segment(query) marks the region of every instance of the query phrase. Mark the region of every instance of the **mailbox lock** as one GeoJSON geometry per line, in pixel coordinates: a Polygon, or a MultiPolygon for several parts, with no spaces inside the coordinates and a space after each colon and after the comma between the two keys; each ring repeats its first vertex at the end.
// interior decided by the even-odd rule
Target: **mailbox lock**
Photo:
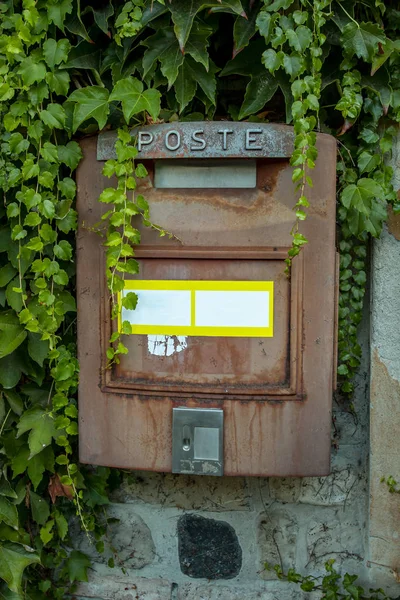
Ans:
{"type": "Polygon", "coordinates": [[[190,429],[188,425],[184,425],[182,432],[183,433],[182,448],[185,451],[189,451],[191,446],[190,431],[190,429]]]}
{"type": "Polygon", "coordinates": [[[173,408],[172,473],[185,473],[211,475],[223,475],[223,410],[217,409],[190,409],[185,407],[173,408]]]}

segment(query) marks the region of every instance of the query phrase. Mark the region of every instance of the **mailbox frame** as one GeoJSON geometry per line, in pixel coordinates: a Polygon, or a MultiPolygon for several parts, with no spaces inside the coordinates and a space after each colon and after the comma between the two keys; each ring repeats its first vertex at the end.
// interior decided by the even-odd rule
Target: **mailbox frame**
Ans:
{"type": "MultiPolygon", "coordinates": [[[[330,469],[330,437],[332,392],[335,383],[337,308],[337,263],[335,243],[335,181],[336,141],[330,136],[318,133],[317,140],[320,156],[313,176],[314,186],[310,193],[311,207],[303,229],[310,242],[293,262],[290,281],[290,316],[287,337],[290,379],[285,385],[275,386],[262,385],[242,386],[176,385],[127,380],[106,369],[105,353],[113,325],[110,318],[109,294],[106,286],[104,256],[101,238],[90,229],[98,220],[106,208],[96,201],[103,188],[109,185],[101,173],[104,159],[112,158],[115,134],[108,132],[97,138],[88,138],[82,142],[84,157],[77,174],[78,194],[77,204],[79,225],[77,243],[78,352],[81,368],[79,392],[80,412],[80,458],[82,462],[145,470],[172,471],[172,408],[223,408],[225,426],[224,449],[225,475],[307,476],[328,474],[330,469]]],[[[287,160],[283,169],[286,178],[291,171],[288,160],[292,151],[294,135],[291,127],[281,125],[238,123],[224,123],[223,127],[234,131],[226,137],[233,142],[225,151],[221,123],[176,123],[143,127],[132,135],[151,132],[155,146],[144,145],[139,160],[225,157],[287,160]],[[179,130],[181,146],[172,151],[165,144],[166,135],[179,130]],[[209,141],[204,149],[192,149],[193,135],[197,146],[201,138],[209,141]],[[251,147],[246,149],[246,139],[251,147]]],[[[181,244],[147,238],[135,252],[139,261],[188,260],[231,261],[281,261],[283,270],[289,247],[291,222],[287,220],[287,236],[267,246],[258,231],[254,245],[242,236],[246,243],[235,246],[213,244],[191,245],[186,240],[181,244]]],[[[290,198],[278,188],[276,204],[282,201],[294,205],[295,197],[292,185],[290,198]]]]}

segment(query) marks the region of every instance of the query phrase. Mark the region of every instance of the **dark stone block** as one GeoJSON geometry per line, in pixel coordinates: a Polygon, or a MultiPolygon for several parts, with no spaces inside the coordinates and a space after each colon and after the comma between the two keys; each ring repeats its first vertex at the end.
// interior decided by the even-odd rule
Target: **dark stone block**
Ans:
{"type": "Polygon", "coordinates": [[[222,579],[228,579],[236,577],[239,573],[242,565],[242,551],[236,534],[232,526],[225,522],[207,518],[192,514],[182,516],[178,522],[178,543],[180,566],[183,573],[191,578],[222,579]]]}

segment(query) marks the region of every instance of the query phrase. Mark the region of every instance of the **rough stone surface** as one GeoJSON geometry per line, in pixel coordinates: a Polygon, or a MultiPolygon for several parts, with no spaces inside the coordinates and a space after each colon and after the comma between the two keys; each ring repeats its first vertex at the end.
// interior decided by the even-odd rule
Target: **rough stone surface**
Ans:
{"type": "Polygon", "coordinates": [[[225,522],[208,519],[198,515],[185,515],[178,520],[179,557],[182,572],[190,577],[212,579],[229,579],[238,575],[242,565],[242,551],[235,532],[232,526],[225,522]]]}
{"type": "Polygon", "coordinates": [[[276,574],[273,570],[266,570],[264,566],[266,562],[270,565],[281,565],[285,571],[295,566],[296,549],[299,526],[294,515],[288,511],[282,508],[272,508],[261,515],[259,523],[258,536],[258,542],[260,554],[260,574],[263,579],[269,580],[278,578],[276,574]]]}
{"type": "Polygon", "coordinates": [[[275,590],[271,590],[261,589],[252,591],[247,587],[237,587],[233,588],[223,587],[218,587],[207,585],[199,585],[191,584],[185,584],[179,587],[176,600],[258,600],[301,600],[304,596],[294,589],[281,587],[283,589],[275,590]]]}
{"type": "Polygon", "coordinates": [[[116,564],[131,569],[141,569],[146,565],[151,564],[155,556],[155,547],[149,527],[145,524],[142,518],[131,510],[124,509],[120,506],[111,506],[108,512],[108,516],[115,520],[108,525],[105,543],[105,549],[103,553],[98,553],[94,544],[89,542],[87,536],[79,536],[77,546],[79,550],[87,554],[97,563],[107,563],[109,558],[113,557],[116,564]]]}
{"type": "Polygon", "coordinates": [[[80,600],[171,600],[171,583],[162,579],[148,579],[137,577],[120,577],[114,574],[114,578],[110,577],[98,577],[95,582],[80,584],[78,592],[80,600]]]}
{"type": "MultiPolygon", "coordinates": [[[[391,475],[400,482],[400,318],[400,216],[389,213],[388,229],[385,228],[380,239],[374,242],[372,266],[371,366],[370,455],[370,492],[368,554],[371,578],[397,596],[400,594],[400,495],[388,493],[387,487],[381,483],[381,478],[391,475]]],[[[392,162],[394,170],[394,185],[396,190],[400,190],[400,135],[394,147],[392,162]]]]}
{"type": "Polygon", "coordinates": [[[249,510],[249,496],[245,479],[240,478],[196,477],[185,475],[180,475],[146,472],[133,472],[123,486],[115,492],[113,497],[114,501],[127,503],[141,501],[147,503],[169,507],[177,507],[188,510],[214,511],[249,510]]]}

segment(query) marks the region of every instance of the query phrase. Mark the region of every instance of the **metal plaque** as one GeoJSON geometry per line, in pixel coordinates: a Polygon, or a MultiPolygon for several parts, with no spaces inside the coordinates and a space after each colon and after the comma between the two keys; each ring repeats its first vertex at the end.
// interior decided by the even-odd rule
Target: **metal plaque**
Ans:
{"type": "Polygon", "coordinates": [[[215,409],[190,409],[185,407],[173,408],[172,453],[172,472],[176,473],[223,476],[223,410],[215,409]]]}

